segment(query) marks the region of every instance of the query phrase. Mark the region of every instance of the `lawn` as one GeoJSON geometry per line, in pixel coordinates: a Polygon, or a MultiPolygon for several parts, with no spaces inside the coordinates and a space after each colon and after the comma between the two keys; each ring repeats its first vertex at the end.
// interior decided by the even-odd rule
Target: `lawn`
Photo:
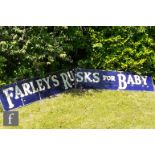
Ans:
{"type": "Polygon", "coordinates": [[[72,90],[72,91],[60,94],[58,96],[45,99],[38,102],[33,103],[27,106],[15,110],[19,111],[19,127],[3,127],[3,122],[2,109],[0,109],[0,128],[46,128],[51,129],[55,128],[57,129],[64,128],[68,129],[69,128],[79,128],[86,129],[90,128],[92,129],[96,128],[99,129],[105,128],[107,129],[112,128],[116,129],[125,128],[125,129],[132,128],[155,128],[155,92],[145,92],[123,91],[118,91],[90,90],[86,91],[76,90],[72,90]]]}

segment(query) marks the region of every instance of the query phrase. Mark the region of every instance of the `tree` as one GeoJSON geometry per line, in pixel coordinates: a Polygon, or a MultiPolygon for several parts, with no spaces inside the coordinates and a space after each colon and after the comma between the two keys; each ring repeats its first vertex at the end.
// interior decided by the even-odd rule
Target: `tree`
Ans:
{"type": "Polygon", "coordinates": [[[155,43],[151,36],[149,34],[148,27],[89,27],[89,32],[91,43],[91,50],[90,58],[88,59],[83,60],[79,61],[79,66],[83,67],[84,66],[92,68],[100,68],[106,70],[116,70],[134,72],[139,74],[150,75],[154,76],[155,78],[155,70],[154,72],[155,64],[155,53],[154,51],[155,47],[155,43]]]}
{"type": "Polygon", "coordinates": [[[46,26],[42,27],[37,27],[33,26],[29,27],[21,26],[23,27],[0,27],[0,85],[14,82],[17,80],[38,76],[43,76],[57,70],[71,68],[75,67],[90,68],[102,69],[107,70],[119,70],[124,71],[135,72],[139,74],[151,75],[155,78],[155,70],[154,72],[155,64],[155,27],[134,27],[130,26],[122,27],[123,26],[116,27],[112,27],[108,26],[104,27],[88,27],[84,26],[68,27],[67,26],[61,27],[50,27],[46,26]]]}

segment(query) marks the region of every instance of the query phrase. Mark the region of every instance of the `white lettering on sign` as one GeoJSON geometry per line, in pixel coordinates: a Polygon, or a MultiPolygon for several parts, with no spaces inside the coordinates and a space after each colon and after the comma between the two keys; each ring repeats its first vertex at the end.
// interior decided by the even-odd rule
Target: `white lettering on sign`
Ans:
{"type": "Polygon", "coordinates": [[[84,82],[92,82],[92,79],[90,78],[91,72],[84,72],[84,82]]]}
{"type": "Polygon", "coordinates": [[[25,96],[22,92],[20,88],[16,85],[15,88],[15,99],[19,99],[19,97],[24,97],[25,96]]]}
{"type": "Polygon", "coordinates": [[[60,75],[62,78],[64,85],[65,89],[72,88],[72,86],[70,82],[69,83],[69,78],[66,73],[61,73],[60,75]]]}
{"type": "Polygon", "coordinates": [[[51,78],[53,82],[53,85],[56,87],[60,85],[60,83],[57,79],[57,76],[55,75],[54,74],[51,78]]]}
{"type": "Polygon", "coordinates": [[[115,81],[115,76],[109,76],[103,75],[103,80],[106,81],[115,81]]]}
{"type": "Polygon", "coordinates": [[[95,83],[99,83],[100,81],[99,73],[95,72],[97,73],[93,73],[93,78],[94,76],[93,82],[95,83]]]}
{"type": "Polygon", "coordinates": [[[44,87],[41,79],[37,79],[39,80],[36,80],[39,90],[40,91],[46,90],[45,89],[45,85],[44,87]]]}
{"type": "Polygon", "coordinates": [[[3,92],[5,95],[7,99],[9,105],[9,109],[13,108],[14,106],[14,105],[11,100],[11,97],[13,97],[13,93],[11,92],[10,94],[9,91],[13,91],[15,89],[12,87],[10,87],[5,89],[4,88],[3,92]]]}
{"type": "Polygon", "coordinates": [[[30,81],[28,84],[27,82],[22,84],[21,87],[21,88],[17,85],[13,86],[15,87],[10,87],[3,90],[4,95],[5,95],[8,102],[9,108],[10,109],[14,107],[14,104],[12,103],[12,99],[10,99],[14,97],[16,99],[22,98],[29,95],[34,94],[40,91],[44,91],[45,89],[49,89],[51,88],[50,84],[50,80],[52,80],[54,86],[59,86],[60,83],[59,82],[56,75],[53,75],[50,79],[50,76],[46,77],[47,78],[38,79],[35,81],[36,82],[36,86],[34,86],[34,82],[33,81],[30,81]],[[36,87],[38,88],[35,88],[36,87]]]}
{"type": "Polygon", "coordinates": [[[76,81],[79,82],[87,82],[85,83],[89,82],[94,83],[99,83],[100,81],[99,73],[97,72],[92,73],[90,72],[77,72],[76,77],[76,81]]]}
{"type": "Polygon", "coordinates": [[[72,71],[68,71],[70,72],[67,72],[68,76],[72,82],[73,80],[74,82],[75,78],[74,75],[72,71]]]}
{"type": "Polygon", "coordinates": [[[38,88],[36,90],[32,81],[30,81],[30,85],[32,89],[33,93],[34,94],[38,92],[39,91],[38,88]]]}
{"type": "Polygon", "coordinates": [[[26,83],[22,84],[22,85],[24,92],[25,96],[29,96],[27,95],[30,94],[34,93],[30,91],[30,87],[29,83],[26,83]]]}
{"type": "Polygon", "coordinates": [[[49,83],[49,77],[44,78],[42,80],[46,83],[47,87],[47,89],[50,89],[51,87],[49,83]]]}
{"type": "Polygon", "coordinates": [[[134,75],[135,79],[135,83],[138,85],[142,83],[141,82],[140,76],[136,75],[134,75]]]}
{"type": "Polygon", "coordinates": [[[146,79],[147,81],[147,76],[141,76],[142,80],[143,80],[143,84],[146,85],[147,85],[146,79]]]}
{"type": "Polygon", "coordinates": [[[131,84],[131,85],[135,84],[131,75],[128,76],[127,84],[131,84]]]}
{"type": "MultiPolygon", "coordinates": [[[[56,87],[57,87],[61,84],[64,85],[64,89],[66,90],[70,88],[73,88],[74,86],[74,82],[80,83],[88,83],[88,85],[88,87],[91,82],[91,86],[94,82],[94,86],[96,85],[96,88],[101,88],[105,89],[104,84],[108,86],[107,89],[111,88],[112,85],[116,86],[115,89],[118,89],[123,90],[127,88],[127,89],[131,89],[130,87],[132,86],[134,91],[134,85],[143,87],[145,91],[146,90],[143,86],[147,86],[147,80],[149,85],[150,78],[146,76],[132,75],[124,73],[119,72],[116,77],[116,72],[112,77],[111,73],[109,76],[106,71],[103,76],[103,74],[102,73],[95,71],[94,73],[92,70],[88,71],[84,70],[84,71],[75,72],[75,77],[73,71],[64,72],[58,75],[50,75],[44,78],[34,80],[26,82],[26,81],[19,84],[17,83],[16,85],[12,85],[8,88],[6,88],[2,89],[3,93],[5,97],[4,102],[6,98],[7,102],[7,109],[5,106],[4,109],[6,110],[14,108],[20,105],[18,103],[16,106],[16,101],[14,100],[20,101],[24,105],[23,101],[25,102],[22,98],[26,96],[30,95],[49,89],[56,87]],[[98,83],[101,82],[101,84],[96,84],[97,83],[98,83]],[[118,88],[117,87],[117,81],[118,83],[118,88]],[[116,82],[112,82],[115,81],[116,81],[116,82]]],[[[84,86],[87,85],[87,84],[84,84],[84,86]]],[[[136,87],[137,90],[137,88],[139,89],[140,88],[136,87]]],[[[77,87],[75,87],[75,88],[79,88],[77,87]]],[[[145,87],[148,88],[150,87],[145,87]]]]}
{"type": "Polygon", "coordinates": [[[76,77],[76,81],[79,82],[83,82],[83,72],[77,72],[76,77]]]}
{"type": "Polygon", "coordinates": [[[126,79],[125,75],[121,74],[116,75],[118,76],[119,85],[118,89],[125,89],[127,86],[126,79]]]}
{"type": "Polygon", "coordinates": [[[118,77],[119,86],[118,89],[126,89],[127,85],[130,85],[128,84],[133,85],[139,85],[144,84],[142,85],[147,85],[146,80],[147,80],[147,76],[142,76],[134,75],[133,77],[130,75],[129,74],[126,79],[126,76],[123,74],[119,74],[117,75],[118,77]]]}

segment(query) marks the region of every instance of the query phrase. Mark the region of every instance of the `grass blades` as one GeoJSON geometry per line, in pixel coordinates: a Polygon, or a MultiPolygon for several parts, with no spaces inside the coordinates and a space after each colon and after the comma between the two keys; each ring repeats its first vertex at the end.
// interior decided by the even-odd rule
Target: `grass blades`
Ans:
{"type": "Polygon", "coordinates": [[[15,127],[3,127],[3,114],[1,109],[0,112],[0,128],[6,129],[11,128],[11,129],[15,128],[34,129],[38,129],[42,128],[47,129],[58,129],[62,128],[68,129],[72,128],[73,129],[97,129],[122,129],[139,128],[137,129],[146,128],[155,128],[155,92],[144,92],[122,91],[118,91],[90,90],[84,91],[78,90],[74,90],[58,95],[57,97],[53,97],[36,102],[24,107],[17,109],[19,112],[19,126],[15,127]]]}

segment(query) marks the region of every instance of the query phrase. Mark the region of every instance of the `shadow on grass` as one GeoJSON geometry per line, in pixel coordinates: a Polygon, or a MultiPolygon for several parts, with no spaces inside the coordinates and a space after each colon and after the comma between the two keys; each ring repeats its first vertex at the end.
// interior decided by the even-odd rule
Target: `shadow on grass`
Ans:
{"type": "Polygon", "coordinates": [[[2,105],[0,102],[0,112],[3,112],[2,105]]]}
{"type": "MultiPolygon", "coordinates": [[[[70,90],[69,90],[65,92],[64,92],[54,95],[47,97],[45,98],[49,98],[49,99],[58,97],[58,95],[63,94],[63,93],[68,94],[74,97],[75,96],[81,96],[88,95],[92,96],[94,92],[100,92],[103,90],[89,89],[72,89],[70,90]]],[[[0,113],[3,112],[2,103],[0,103],[0,113]]]]}
{"type": "Polygon", "coordinates": [[[103,90],[93,89],[71,89],[73,90],[66,91],[65,94],[70,94],[72,96],[79,96],[88,95],[89,92],[89,95],[93,95],[94,92],[100,92],[103,90]]]}

